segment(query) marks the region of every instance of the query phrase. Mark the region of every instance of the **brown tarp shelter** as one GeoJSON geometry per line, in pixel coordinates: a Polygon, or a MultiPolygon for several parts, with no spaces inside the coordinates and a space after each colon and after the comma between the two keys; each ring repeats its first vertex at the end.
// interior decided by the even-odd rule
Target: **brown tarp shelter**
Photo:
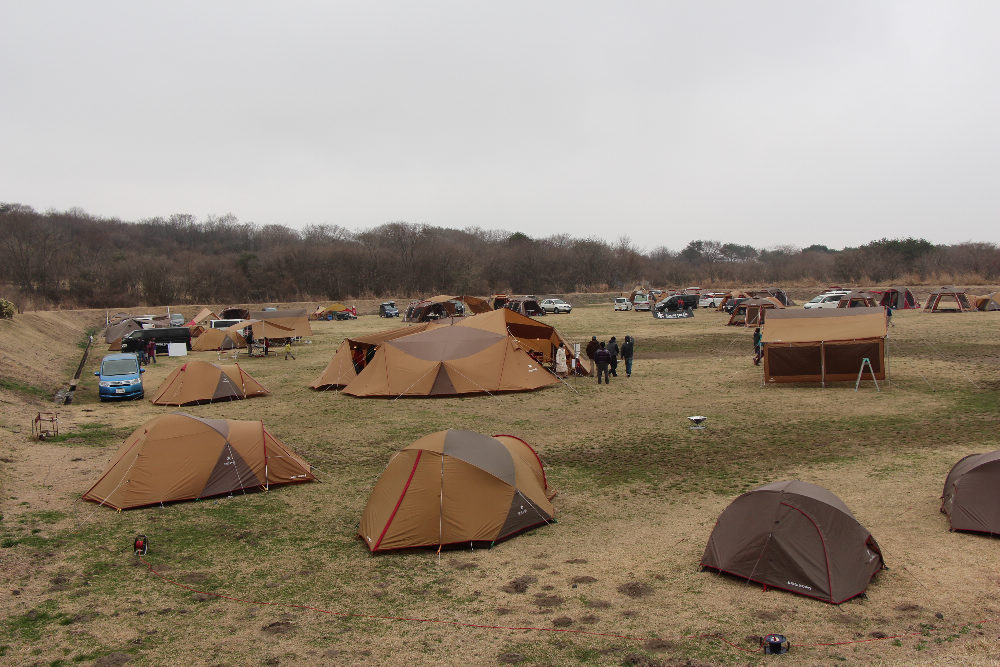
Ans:
{"type": "Polygon", "coordinates": [[[134,330],[143,328],[136,320],[129,318],[114,324],[110,324],[106,329],[104,334],[106,342],[113,344],[117,342],[118,346],[114,349],[120,349],[120,341],[125,335],[134,330]]]}
{"type": "Polygon", "coordinates": [[[196,351],[225,350],[246,347],[246,341],[241,334],[220,329],[211,328],[206,330],[193,341],[192,340],[191,350],[196,351]]]}
{"type": "Polygon", "coordinates": [[[207,325],[210,321],[220,319],[218,315],[217,315],[207,307],[203,307],[196,316],[192,317],[188,324],[203,324],[207,325]]]}
{"type": "Polygon", "coordinates": [[[456,316],[457,312],[456,302],[463,302],[467,313],[478,314],[489,312],[492,308],[487,300],[467,295],[436,295],[423,300],[411,303],[408,307],[403,317],[404,321],[417,323],[439,318],[456,316]]]}
{"type": "Polygon", "coordinates": [[[762,584],[837,604],[864,593],[871,579],[884,565],[880,548],[869,532],[858,523],[842,500],[826,489],[804,482],[794,480],[771,483],[738,496],[721,514],[711,534],[700,566],[762,584]]]}
{"type": "Polygon", "coordinates": [[[784,307],[797,305],[794,301],[788,297],[786,292],[782,288],[774,287],[770,287],[760,290],[748,291],[749,296],[755,298],[775,298],[779,304],[784,307]]]}
{"type": "Polygon", "coordinates": [[[368,358],[371,348],[376,348],[386,341],[415,334],[426,330],[431,326],[430,322],[420,323],[373,334],[344,339],[331,360],[324,370],[310,386],[314,389],[327,389],[345,386],[358,375],[358,371],[353,364],[352,353],[355,348],[360,348],[363,356],[368,358]]]}
{"type": "Polygon", "coordinates": [[[744,301],[736,306],[730,316],[727,325],[753,327],[759,326],[765,322],[765,311],[772,309],[782,309],[785,307],[773,297],[767,298],[754,298],[744,301]]]}
{"type": "MultiPolygon", "coordinates": [[[[274,336],[275,338],[298,337],[312,336],[312,330],[308,318],[308,312],[304,309],[291,309],[289,310],[259,311],[250,311],[246,319],[261,320],[281,327],[288,332],[274,336]]],[[[254,338],[272,337],[266,334],[259,335],[254,329],[254,338]]]]}
{"type": "Polygon", "coordinates": [[[946,479],[942,496],[941,511],[948,516],[951,530],[969,531],[1000,535],[1000,449],[993,452],[969,455],[963,458],[953,466],[946,479]]]}
{"type": "Polygon", "coordinates": [[[394,455],[376,483],[363,513],[358,532],[371,552],[405,548],[467,544],[491,544],[534,527],[554,521],[555,514],[541,462],[534,450],[521,439],[511,436],[490,437],[470,431],[448,430],[426,435],[394,455]]]}
{"type": "Polygon", "coordinates": [[[330,314],[347,310],[347,306],[340,302],[335,302],[327,305],[319,307],[311,313],[310,318],[315,320],[324,319],[330,314]]]}
{"type": "Polygon", "coordinates": [[[873,307],[878,305],[876,296],[870,293],[861,291],[852,291],[842,297],[838,303],[837,308],[873,307]]]}
{"type": "MultiPolygon", "coordinates": [[[[869,359],[876,379],[882,380],[886,376],[885,339],[887,334],[885,310],[881,307],[845,309],[780,310],[770,313],[762,331],[764,377],[769,382],[816,382],[856,380],[864,357],[869,359]]],[[[866,369],[864,379],[872,378],[866,369]]]]}
{"type": "Polygon", "coordinates": [[[975,308],[980,311],[1000,311],[1000,292],[994,292],[990,294],[976,297],[973,298],[975,308]]]}
{"type": "Polygon", "coordinates": [[[449,396],[462,394],[533,390],[556,383],[558,379],[531,357],[510,335],[460,326],[443,326],[412,335],[385,341],[377,349],[372,359],[357,376],[344,387],[344,393],[362,397],[449,396]]]}
{"type": "Polygon", "coordinates": [[[315,480],[309,465],[271,434],[260,421],[205,419],[182,413],[172,413],[153,418],[137,429],[124,441],[97,482],[82,497],[116,509],[124,509],[268,488],[273,485],[315,480]]]}
{"type": "Polygon", "coordinates": [[[153,404],[179,406],[225,400],[236,400],[265,395],[269,393],[259,382],[243,370],[238,364],[218,365],[206,361],[194,360],[185,363],[169,374],[159,387],[151,400],[153,404]]]}
{"type": "Polygon", "coordinates": [[[973,309],[968,299],[966,290],[960,290],[954,287],[947,286],[931,292],[923,308],[923,312],[966,312],[973,309]]]}

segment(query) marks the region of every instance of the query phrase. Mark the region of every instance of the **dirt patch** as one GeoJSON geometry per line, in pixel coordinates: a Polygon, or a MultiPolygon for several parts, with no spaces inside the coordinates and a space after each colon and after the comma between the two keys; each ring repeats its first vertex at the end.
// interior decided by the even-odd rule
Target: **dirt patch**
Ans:
{"type": "Polygon", "coordinates": [[[597,578],[587,575],[582,575],[580,576],[575,576],[570,579],[570,582],[574,584],[592,583],[597,581],[597,578]]]}
{"type": "Polygon", "coordinates": [[[264,633],[274,635],[285,635],[294,633],[297,629],[295,625],[288,621],[276,621],[261,628],[264,633]]]}
{"type": "Polygon", "coordinates": [[[121,652],[115,652],[98,658],[95,662],[95,667],[116,667],[132,661],[133,657],[121,652]]]}
{"type": "Polygon", "coordinates": [[[552,625],[558,628],[571,626],[574,622],[572,618],[567,616],[562,616],[552,619],[552,625]]]}
{"type": "Polygon", "coordinates": [[[653,639],[645,642],[644,641],[643,648],[649,651],[660,652],[675,649],[677,645],[676,642],[662,639],[653,639]]]}
{"type": "Polygon", "coordinates": [[[515,594],[523,593],[527,591],[530,586],[538,581],[537,577],[530,575],[525,575],[516,578],[510,581],[500,589],[505,592],[515,594]]]}
{"type": "Polygon", "coordinates": [[[518,664],[526,659],[522,654],[514,652],[505,652],[497,655],[497,662],[501,664],[518,664]]]}
{"type": "Polygon", "coordinates": [[[533,603],[539,607],[548,608],[560,606],[565,602],[565,599],[557,595],[548,595],[544,593],[539,593],[535,595],[533,603]]]}
{"type": "Polygon", "coordinates": [[[651,595],[654,591],[650,585],[643,582],[633,581],[621,585],[617,587],[618,592],[628,597],[635,599],[642,598],[651,595]]]}

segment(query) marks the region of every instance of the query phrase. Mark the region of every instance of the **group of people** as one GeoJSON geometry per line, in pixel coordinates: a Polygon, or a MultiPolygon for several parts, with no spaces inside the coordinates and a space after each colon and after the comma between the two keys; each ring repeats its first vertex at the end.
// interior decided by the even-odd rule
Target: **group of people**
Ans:
{"type": "Polygon", "coordinates": [[[618,376],[617,370],[619,358],[625,362],[626,377],[631,377],[635,343],[633,336],[626,335],[623,343],[619,347],[616,337],[612,336],[607,342],[599,341],[594,335],[584,350],[589,360],[591,375],[596,372],[598,384],[610,384],[610,378],[618,376]]]}
{"type": "Polygon", "coordinates": [[[154,364],[156,363],[156,338],[151,338],[146,343],[144,347],[140,348],[138,355],[138,360],[141,365],[148,365],[150,362],[154,364]]]}

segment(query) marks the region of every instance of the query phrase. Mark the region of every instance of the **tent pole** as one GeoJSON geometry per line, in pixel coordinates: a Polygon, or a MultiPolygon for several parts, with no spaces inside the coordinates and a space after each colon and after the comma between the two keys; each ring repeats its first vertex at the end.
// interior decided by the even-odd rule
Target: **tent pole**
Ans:
{"type": "Polygon", "coordinates": [[[825,389],[825,348],[824,341],[820,341],[821,363],[821,387],[825,389]]]}

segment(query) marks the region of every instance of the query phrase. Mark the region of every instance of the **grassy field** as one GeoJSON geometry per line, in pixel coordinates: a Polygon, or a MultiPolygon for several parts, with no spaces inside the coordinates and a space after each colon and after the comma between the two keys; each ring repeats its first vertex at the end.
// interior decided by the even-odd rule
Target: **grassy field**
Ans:
{"type": "MultiPolygon", "coordinates": [[[[962,455],[1000,448],[1000,313],[940,314],[896,312],[889,342],[891,382],[883,386],[761,386],[761,370],[750,363],[751,330],[726,327],[723,313],[699,311],[694,319],[666,321],[599,305],[545,318],[573,343],[631,334],[637,339],[635,370],[604,387],[584,378],[532,393],[440,399],[365,399],[308,389],[344,336],[396,326],[371,315],[352,322],[316,322],[311,342],[296,347],[297,359],[241,359],[244,368],[273,392],[270,397],[185,408],[198,416],[262,420],[276,436],[314,465],[322,482],[120,513],[76,499],[93,483],[120,442],[147,419],[171,410],[144,402],[105,404],[97,402],[94,354],[73,405],[60,408],[62,435],[57,441],[31,442],[28,419],[44,406],[38,388],[26,378],[0,386],[0,464],[2,491],[0,661],[12,664],[370,664],[763,664],[756,637],[777,631],[791,638],[796,664],[997,664],[1000,659],[1000,540],[949,532],[938,501],[946,473],[962,455]],[[392,453],[427,433],[448,428],[520,435],[539,451],[554,489],[558,523],[515,537],[488,550],[418,551],[371,556],[354,534],[369,492],[392,453]],[[836,606],[697,570],[716,517],[736,495],[761,484],[792,477],[819,484],[839,495],[881,544],[889,569],[875,577],[866,597],[836,606]],[[135,534],[149,535],[152,573],[130,553],[135,534]],[[689,430],[686,415],[707,414],[706,430],[689,430]],[[469,626],[569,630],[563,632],[469,626]]],[[[147,395],[184,359],[162,359],[146,373],[147,395]]],[[[79,362],[77,340],[61,340],[66,368],[79,362]]],[[[194,357],[216,361],[216,353],[195,353],[194,357]]]]}

